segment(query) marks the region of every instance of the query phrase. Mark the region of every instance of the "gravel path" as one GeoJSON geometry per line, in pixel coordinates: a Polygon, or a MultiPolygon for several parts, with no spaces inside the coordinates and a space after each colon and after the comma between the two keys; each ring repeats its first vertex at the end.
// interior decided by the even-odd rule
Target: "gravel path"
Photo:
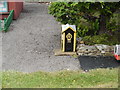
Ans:
{"type": "Polygon", "coordinates": [[[54,17],[48,14],[48,6],[44,4],[30,3],[26,3],[24,7],[24,9],[19,18],[11,24],[10,31],[6,32],[8,33],[3,33],[2,45],[3,57],[3,65],[2,63],[3,70],[13,70],[25,72],[44,71],[54,71],[66,69],[73,70],[79,70],[80,68],[79,60],[69,56],[54,56],[54,54],[53,50],[57,48],[60,48],[60,38],[61,26],[54,18],[54,17]]]}

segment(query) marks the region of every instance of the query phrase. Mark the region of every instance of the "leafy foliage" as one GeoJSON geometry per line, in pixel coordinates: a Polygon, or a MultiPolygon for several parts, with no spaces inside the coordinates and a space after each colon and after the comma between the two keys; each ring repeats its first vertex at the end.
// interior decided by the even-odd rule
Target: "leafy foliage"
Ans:
{"type": "Polygon", "coordinates": [[[102,44],[111,45],[120,44],[119,40],[114,36],[111,36],[107,34],[101,34],[101,35],[87,36],[84,37],[83,40],[85,43],[86,44],[91,45],[98,44],[102,44]]]}
{"type": "Polygon", "coordinates": [[[102,30],[102,33],[105,33],[107,28],[106,27],[106,23],[108,23],[107,25],[109,26],[109,21],[115,11],[120,8],[119,3],[120,5],[120,2],[54,2],[50,5],[49,9],[49,13],[53,15],[54,17],[63,24],[75,24],[77,26],[78,34],[81,37],[83,37],[90,34],[88,33],[91,32],[93,33],[90,33],[95,35],[101,32],[102,30]],[[81,23],[81,19],[85,18],[85,22],[81,24],[79,23],[81,23]],[[85,26],[84,25],[86,22],[90,24],[85,26]],[[96,14],[97,11],[97,16],[96,14]]]}
{"type": "Polygon", "coordinates": [[[119,30],[120,26],[118,23],[120,19],[119,20],[118,15],[120,14],[116,13],[112,16],[114,17],[111,17],[110,21],[106,24],[106,27],[108,31],[109,32],[113,33],[119,30]]]}

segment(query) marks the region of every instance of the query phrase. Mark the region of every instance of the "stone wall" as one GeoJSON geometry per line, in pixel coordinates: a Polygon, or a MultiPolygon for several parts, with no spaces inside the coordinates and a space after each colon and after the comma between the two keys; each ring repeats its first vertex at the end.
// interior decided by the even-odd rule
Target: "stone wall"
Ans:
{"type": "Polygon", "coordinates": [[[93,45],[91,46],[83,44],[78,44],[77,47],[77,54],[80,55],[92,56],[96,56],[100,55],[105,56],[113,56],[114,48],[114,46],[112,46],[100,44],[93,45]]]}

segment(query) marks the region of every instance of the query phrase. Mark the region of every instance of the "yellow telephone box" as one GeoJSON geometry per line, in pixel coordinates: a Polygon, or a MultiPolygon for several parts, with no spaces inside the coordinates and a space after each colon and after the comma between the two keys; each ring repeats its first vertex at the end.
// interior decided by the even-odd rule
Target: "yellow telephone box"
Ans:
{"type": "Polygon", "coordinates": [[[65,52],[75,52],[76,46],[76,26],[74,25],[65,24],[67,25],[62,25],[62,30],[61,37],[62,51],[65,52]]]}

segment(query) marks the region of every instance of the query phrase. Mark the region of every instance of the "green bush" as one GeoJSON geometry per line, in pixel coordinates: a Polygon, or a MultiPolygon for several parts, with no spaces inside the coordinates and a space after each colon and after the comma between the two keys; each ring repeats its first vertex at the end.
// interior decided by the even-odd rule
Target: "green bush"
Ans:
{"type": "Polygon", "coordinates": [[[67,23],[71,24],[75,24],[75,23],[77,19],[76,17],[78,16],[76,16],[75,5],[77,3],[73,2],[55,2],[51,3],[51,5],[49,7],[49,13],[53,15],[57,20],[58,21],[62,23],[63,24],[67,24],[67,23]]]}
{"type": "Polygon", "coordinates": [[[111,45],[120,44],[120,43],[116,36],[111,36],[107,34],[100,34],[102,35],[89,36],[85,36],[83,39],[84,42],[86,42],[84,43],[88,45],[101,44],[111,45]]]}
{"type": "Polygon", "coordinates": [[[109,33],[110,31],[112,34],[117,31],[118,31],[120,27],[119,22],[120,19],[118,18],[119,14],[115,13],[114,12],[113,17],[112,16],[109,23],[108,21],[106,26],[109,33]]]}
{"type": "Polygon", "coordinates": [[[77,37],[84,37],[87,33],[89,30],[90,29],[86,26],[80,25],[77,27],[77,37]]]}
{"type": "Polygon", "coordinates": [[[49,13],[51,14],[55,17],[57,21],[61,22],[63,24],[71,24],[76,25],[77,29],[77,37],[83,37],[90,34],[91,31],[92,35],[94,33],[96,33],[96,28],[98,28],[98,23],[95,22],[95,24],[93,23],[88,22],[86,19],[82,19],[84,18],[80,15],[78,14],[80,13],[79,10],[77,3],[78,4],[77,2],[53,2],[49,7],[49,13]],[[95,26],[97,27],[94,27],[95,26]]]}
{"type": "MultiPolygon", "coordinates": [[[[118,26],[116,26],[115,21],[118,21],[117,18],[118,15],[112,14],[115,13],[110,10],[114,9],[113,10],[115,9],[116,10],[119,5],[117,4],[119,3],[104,3],[98,2],[100,3],[86,2],[52,2],[49,7],[49,13],[53,15],[56,19],[58,21],[62,23],[63,24],[72,24],[77,26],[77,37],[82,37],[90,35],[95,35],[99,34],[100,26],[101,26],[100,23],[100,19],[101,21],[100,15],[102,15],[106,17],[106,22],[105,20],[106,26],[107,27],[103,29],[109,30],[104,32],[111,33],[113,33],[117,30],[118,26]]],[[[105,41],[104,40],[103,41],[101,37],[101,42],[105,41]]]]}

